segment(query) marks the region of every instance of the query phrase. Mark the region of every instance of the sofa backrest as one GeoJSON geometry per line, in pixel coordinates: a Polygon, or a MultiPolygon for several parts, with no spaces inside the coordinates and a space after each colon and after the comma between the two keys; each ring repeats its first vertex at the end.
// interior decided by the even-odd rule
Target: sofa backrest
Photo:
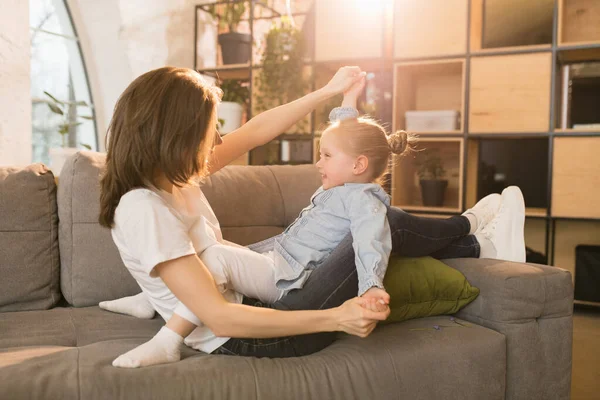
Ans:
{"type": "MultiPolygon", "coordinates": [[[[98,222],[99,206],[99,179],[105,163],[105,154],[83,151],[70,158],[64,165],[58,186],[59,239],[61,260],[61,287],[64,296],[69,303],[78,307],[96,305],[101,301],[136,294],[141,290],[124,266],[108,229],[100,226],[98,222]]],[[[296,218],[301,209],[307,205],[311,196],[321,183],[314,165],[297,166],[229,166],[209,177],[203,186],[203,191],[219,219],[225,239],[244,245],[265,239],[279,233],[296,218]]]]}
{"type": "Polygon", "coordinates": [[[0,312],[14,311],[42,310],[51,308],[60,300],[59,277],[58,225],[55,181],[52,172],[40,163],[23,168],[0,167],[0,312]]]}

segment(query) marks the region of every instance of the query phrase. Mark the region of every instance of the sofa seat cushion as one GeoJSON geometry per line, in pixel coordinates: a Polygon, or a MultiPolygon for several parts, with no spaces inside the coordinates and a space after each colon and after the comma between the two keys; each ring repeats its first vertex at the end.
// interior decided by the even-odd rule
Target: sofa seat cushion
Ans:
{"type": "Polygon", "coordinates": [[[476,399],[503,399],[505,391],[506,347],[504,335],[474,324],[464,327],[443,316],[411,320],[380,327],[366,339],[344,335],[332,345],[320,352],[309,356],[285,359],[263,359],[204,354],[183,347],[183,360],[177,363],[130,370],[114,368],[110,365],[114,358],[149,339],[160,327],[162,320],[136,321],[91,308],[73,312],[79,347],[59,349],[31,349],[16,348],[0,350],[0,387],[17,398],[106,399],[148,399],[181,398],[216,399],[224,398],[261,399],[285,398],[290,399],[384,399],[396,392],[395,398],[476,399]],[[10,364],[7,359],[20,359],[15,353],[21,351],[41,355],[10,364]],[[92,323],[92,318],[100,319],[92,323]]]}
{"type": "Polygon", "coordinates": [[[150,338],[164,325],[164,321],[158,316],[151,320],[146,320],[108,312],[97,307],[77,308],[62,308],[58,307],[51,310],[7,313],[0,313],[0,349],[34,346],[56,346],[79,347],[99,342],[117,339],[133,339],[146,340],[150,338]]]}

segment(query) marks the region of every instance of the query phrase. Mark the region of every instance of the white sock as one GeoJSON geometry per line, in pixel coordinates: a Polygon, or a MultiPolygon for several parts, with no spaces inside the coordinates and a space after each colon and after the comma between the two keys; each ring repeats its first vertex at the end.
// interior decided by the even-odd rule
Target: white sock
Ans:
{"type": "Polygon", "coordinates": [[[111,301],[104,301],[99,303],[99,307],[108,311],[124,314],[144,319],[151,319],[154,317],[155,311],[143,292],[140,294],[111,301]]]}
{"type": "Polygon", "coordinates": [[[471,235],[475,233],[478,227],[478,221],[476,217],[473,213],[468,212],[462,215],[469,219],[470,227],[469,235],[471,235]]]}
{"type": "Polygon", "coordinates": [[[153,365],[169,363],[175,362],[180,360],[180,346],[183,342],[183,338],[175,332],[165,326],[163,326],[159,332],[149,341],[118,357],[112,363],[113,367],[130,368],[135,368],[153,365]]]}
{"type": "Polygon", "coordinates": [[[476,234],[475,236],[480,246],[480,253],[479,258],[496,258],[497,252],[492,242],[480,234],[476,234]]]}

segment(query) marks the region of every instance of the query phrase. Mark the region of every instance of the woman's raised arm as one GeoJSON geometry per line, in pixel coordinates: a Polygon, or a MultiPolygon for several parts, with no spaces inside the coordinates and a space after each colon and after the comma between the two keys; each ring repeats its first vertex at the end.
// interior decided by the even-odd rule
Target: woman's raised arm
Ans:
{"type": "Polygon", "coordinates": [[[312,111],[323,101],[350,88],[353,84],[362,78],[364,74],[359,67],[347,66],[339,69],[327,85],[299,99],[264,112],[253,118],[241,127],[223,137],[223,143],[216,146],[210,160],[210,173],[215,172],[257,146],[265,144],[277,137],[312,111]]]}

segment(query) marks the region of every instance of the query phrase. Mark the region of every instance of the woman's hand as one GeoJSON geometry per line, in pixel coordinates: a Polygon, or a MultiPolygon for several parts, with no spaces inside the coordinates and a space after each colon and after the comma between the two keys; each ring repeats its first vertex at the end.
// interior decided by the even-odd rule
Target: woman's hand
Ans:
{"type": "Polygon", "coordinates": [[[344,91],[344,97],[341,106],[344,107],[349,107],[357,109],[358,99],[364,89],[366,82],[366,77],[363,76],[351,86],[348,90],[344,91]]]}
{"type": "Polygon", "coordinates": [[[373,301],[357,297],[347,301],[337,308],[338,314],[338,330],[353,335],[361,337],[367,337],[373,330],[376,326],[377,322],[385,320],[389,315],[390,311],[389,307],[380,304],[376,305],[373,301]],[[379,311],[375,311],[370,308],[376,307],[379,311]]]}
{"type": "Polygon", "coordinates": [[[345,92],[351,88],[354,84],[365,77],[366,73],[362,71],[359,67],[355,66],[346,66],[340,68],[333,77],[324,88],[330,95],[334,95],[345,92]]]}

